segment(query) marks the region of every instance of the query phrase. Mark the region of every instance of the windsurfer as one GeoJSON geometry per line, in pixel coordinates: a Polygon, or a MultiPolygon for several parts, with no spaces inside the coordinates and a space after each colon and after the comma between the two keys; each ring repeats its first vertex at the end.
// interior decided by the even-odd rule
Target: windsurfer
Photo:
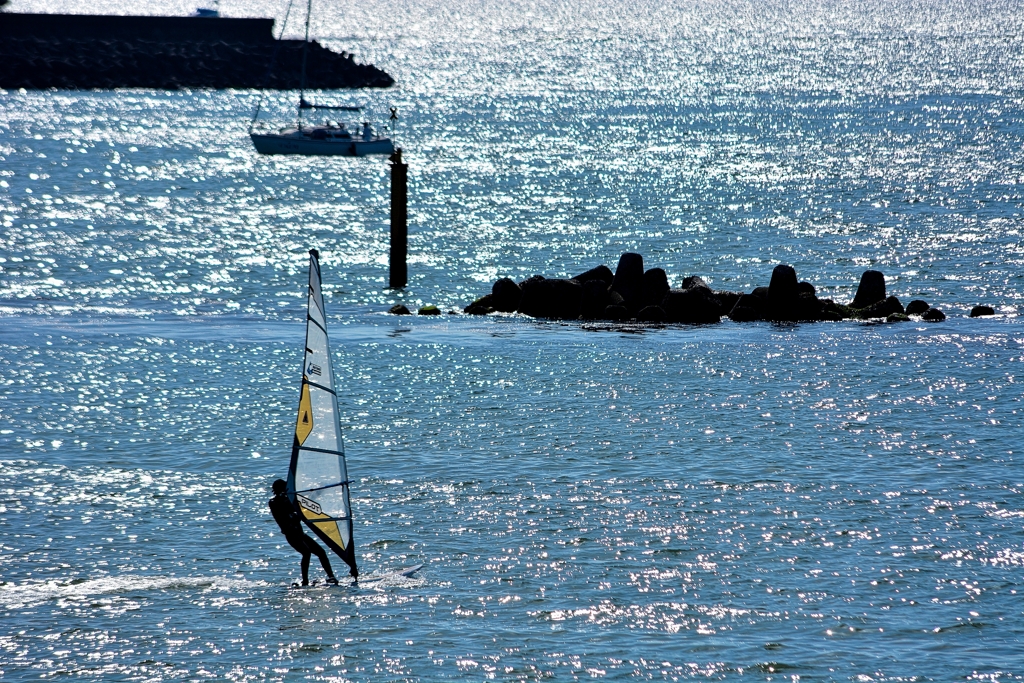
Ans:
{"type": "Polygon", "coordinates": [[[327,583],[338,584],[330,564],[327,553],[316,541],[302,530],[301,519],[293,504],[286,494],[287,484],[283,479],[276,479],[271,486],[275,496],[268,503],[274,518],[280,527],[282,533],[289,544],[302,555],[301,565],[302,577],[302,586],[308,586],[308,572],[311,555],[316,555],[328,576],[327,583]]]}

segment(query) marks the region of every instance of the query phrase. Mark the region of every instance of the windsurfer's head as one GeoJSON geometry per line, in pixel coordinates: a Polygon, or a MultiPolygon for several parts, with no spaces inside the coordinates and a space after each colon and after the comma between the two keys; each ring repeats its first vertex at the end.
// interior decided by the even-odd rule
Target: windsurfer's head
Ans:
{"type": "Polygon", "coordinates": [[[276,494],[286,493],[287,485],[286,480],[278,479],[273,482],[272,487],[272,491],[276,494]]]}

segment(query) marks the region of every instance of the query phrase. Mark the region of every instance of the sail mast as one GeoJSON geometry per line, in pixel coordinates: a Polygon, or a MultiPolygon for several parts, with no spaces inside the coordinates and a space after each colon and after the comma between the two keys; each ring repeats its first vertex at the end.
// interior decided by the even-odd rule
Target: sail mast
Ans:
{"type": "Polygon", "coordinates": [[[298,113],[298,127],[301,132],[302,129],[302,112],[304,101],[304,94],[306,79],[306,73],[307,55],[309,40],[309,35],[312,0],[307,0],[307,13],[305,25],[305,34],[302,53],[300,84],[300,99],[298,113]]]}
{"type": "MultiPolygon", "coordinates": [[[[268,83],[273,70],[287,26],[294,0],[289,0],[281,27],[266,73],[265,79],[268,83]]],[[[261,90],[257,103],[254,114],[249,127],[249,134],[252,135],[254,127],[257,122],[259,116],[265,91],[261,90]]]]}

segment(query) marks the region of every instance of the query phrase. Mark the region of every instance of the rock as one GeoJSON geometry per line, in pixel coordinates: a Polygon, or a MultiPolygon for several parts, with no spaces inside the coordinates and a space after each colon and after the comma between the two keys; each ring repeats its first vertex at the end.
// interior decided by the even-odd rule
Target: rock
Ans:
{"type": "Polygon", "coordinates": [[[542,317],[542,314],[546,312],[546,303],[544,300],[544,296],[547,290],[544,283],[546,279],[541,276],[534,276],[526,280],[518,283],[521,289],[522,295],[519,306],[517,308],[517,312],[536,317],[542,317]]]}
{"type": "Polygon", "coordinates": [[[863,273],[854,299],[850,305],[853,308],[865,308],[886,299],[886,290],[884,276],[880,271],[874,270],[868,270],[863,273]]]}
{"type": "Polygon", "coordinates": [[[636,316],[637,321],[659,323],[664,321],[666,316],[665,312],[660,306],[654,305],[648,305],[641,309],[636,316]]]}
{"type": "Polygon", "coordinates": [[[643,304],[651,306],[656,306],[660,303],[666,292],[670,289],[667,276],[664,270],[660,268],[653,268],[645,272],[643,276],[643,304]]]}
{"type": "Polygon", "coordinates": [[[538,281],[546,279],[543,275],[536,274],[531,277],[517,283],[522,291],[522,290],[529,282],[534,281],[538,281]]]}
{"type": "Polygon", "coordinates": [[[583,287],[576,280],[532,278],[521,285],[522,297],[518,310],[524,314],[539,318],[558,319],[576,319],[580,317],[583,291],[583,287]]]}
{"type": "Polygon", "coordinates": [[[503,278],[498,280],[493,284],[491,296],[493,308],[499,311],[509,313],[516,311],[522,299],[522,291],[519,285],[509,278],[503,278]]]}
{"type": "Polygon", "coordinates": [[[595,280],[599,280],[605,283],[606,287],[612,284],[614,276],[610,269],[606,266],[602,264],[594,268],[572,278],[582,284],[595,280]]]}
{"type": "Polygon", "coordinates": [[[395,315],[411,315],[410,311],[405,305],[401,304],[396,304],[389,309],[388,313],[395,315]]]}
{"type": "MultiPolygon", "coordinates": [[[[609,303],[609,293],[608,286],[602,279],[594,279],[586,281],[582,285],[581,314],[582,319],[591,320],[600,319],[603,315],[605,308],[609,303]]],[[[617,295],[618,300],[621,302],[621,297],[617,295]]]]}
{"type": "MultiPolygon", "coordinates": [[[[919,313],[927,321],[945,320],[945,315],[922,300],[913,300],[905,310],[897,296],[886,297],[884,276],[880,271],[868,270],[863,273],[854,301],[848,306],[817,297],[815,286],[806,281],[798,281],[793,266],[780,264],[775,267],[768,287],[757,287],[748,294],[728,291],[713,291],[702,277],[694,275],[682,279],[683,289],[669,289],[669,278],[661,267],[643,271],[643,256],[635,253],[622,253],[614,274],[606,266],[600,265],[570,279],[548,279],[538,274],[518,284],[510,278],[501,278],[493,284],[491,293],[473,302],[464,309],[466,313],[483,315],[496,311],[518,311],[536,318],[572,320],[576,319],[621,321],[633,319],[651,323],[663,322],[701,324],[718,322],[724,314],[736,322],[771,321],[838,321],[849,318],[884,319],[888,322],[902,322],[919,313]]],[[[992,307],[980,305],[971,310],[972,317],[996,314],[992,307]]],[[[436,315],[441,312],[433,305],[419,309],[420,315],[436,315]]],[[[389,312],[400,315],[410,313],[404,306],[396,305],[389,312]]]]}
{"type": "Polygon", "coordinates": [[[725,316],[729,314],[742,294],[743,293],[723,290],[714,291],[715,296],[719,302],[719,312],[721,316],[725,316]]]}
{"type": "Polygon", "coordinates": [[[812,293],[802,293],[798,295],[794,309],[795,316],[795,320],[812,322],[813,321],[818,321],[823,319],[824,304],[812,293]]]}
{"type": "Polygon", "coordinates": [[[882,301],[876,303],[868,307],[856,310],[856,317],[863,319],[874,318],[882,318],[894,313],[905,314],[905,310],[898,298],[894,296],[890,296],[882,301]]]}
{"type": "Polygon", "coordinates": [[[702,287],[708,289],[710,289],[709,285],[700,276],[693,275],[683,278],[681,289],[685,290],[695,287],[702,287]]]}
{"type": "Polygon", "coordinates": [[[780,321],[797,320],[799,315],[797,310],[798,302],[798,283],[795,270],[791,265],[779,264],[773,270],[768,290],[768,308],[770,319],[780,321]]]}
{"type": "Polygon", "coordinates": [[[906,306],[905,313],[908,315],[920,315],[926,312],[929,308],[929,304],[922,300],[913,300],[906,306]]]}
{"type": "Polygon", "coordinates": [[[767,298],[752,293],[741,295],[728,315],[731,320],[738,322],[750,322],[768,320],[767,307],[767,298]]]}
{"type": "Polygon", "coordinates": [[[493,295],[485,295],[464,308],[465,313],[473,315],[486,315],[495,311],[496,310],[493,305],[493,295]]]}
{"type": "Polygon", "coordinates": [[[697,324],[720,322],[720,302],[713,292],[707,287],[694,286],[683,290],[668,290],[660,304],[665,313],[666,322],[697,324]]]}
{"type": "Polygon", "coordinates": [[[539,311],[537,302],[542,299],[543,291],[543,285],[539,284],[546,280],[542,275],[534,275],[518,284],[522,294],[519,305],[515,311],[529,315],[533,315],[539,311]]]}
{"type": "Polygon", "coordinates": [[[987,316],[995,315],[995,311],[992,307],[984,305],[978,305],[973,307],[970,313],[970,317],[974,317],[987,316]]]}
{"type": "Polygon", "coordinates": [[[608,305],[605,309],[601,317],[605,320],[614,321],[624,321],[629,319],[629,313],[627,307],[620,305],[608,305]]]}
{"type": "Polygon", "coordinates": [[[641,306],[643,298],[643,278],[644,272],[642,255],[634,253],[624,253],[620,258],[614,277],[611,289],[622,296],[626,307],[630,312],[638,310],[641,306]]]}
{"type": "Polygon", "coordinates": [[[820,300],[822,304],[822,315],[821,320],[836,322],[852,317],[852,310],[848,307],[844,305],[835,303],[832,299],[820,300]]]}
{"type": "Polygon", "coordinates": [[[436,315],[440,315],[441,313],[437,306],[433,305],[427,305],[422,307],[418,310],[418,314],[427,316],[436,315]]]}

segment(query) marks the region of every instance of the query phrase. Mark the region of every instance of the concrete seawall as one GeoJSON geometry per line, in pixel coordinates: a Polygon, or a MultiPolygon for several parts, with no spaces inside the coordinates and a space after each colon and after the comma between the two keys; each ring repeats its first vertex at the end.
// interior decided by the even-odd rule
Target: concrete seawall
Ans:
{"type": "MultiPolygon", "coordinates": [[[[0,13],[0,88],[47,89],[81,89],[131,87],[175,89],[184,87],[298,89],[303,41],[273,39],[273,19],[26,14],[0,13]]],[[[395,81],[375,66],[356,63],[351,54],[335,53],[313,41],[307,51],[307,87],[315,89],[389,87],[395,81]]]]}

